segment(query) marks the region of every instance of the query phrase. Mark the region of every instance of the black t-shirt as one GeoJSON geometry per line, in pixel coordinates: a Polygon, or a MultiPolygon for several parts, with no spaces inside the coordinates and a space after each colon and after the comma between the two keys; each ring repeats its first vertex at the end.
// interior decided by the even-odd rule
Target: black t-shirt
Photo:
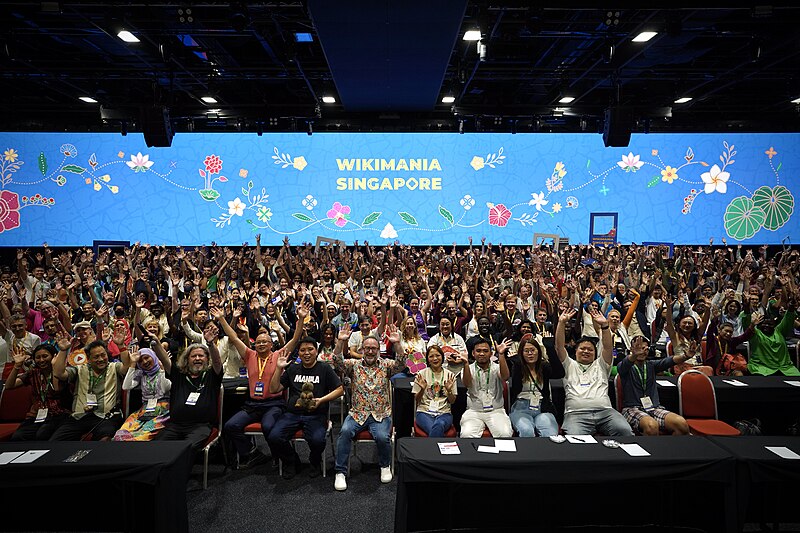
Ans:
{"type": "Polygon", "coordinates": [[[169,376],[172,383],[170,393],[170,422],[186,424],[200,424],[204,423],[215,424],[217,420],[218,403],[222,376],[222,371],[218,374],[211,368],[199,377],[193,378],[179,370],[177,365],[173,364],[169,376]],[[195,405],[187,405],[186,401],[192,391],[201,393],[195,405]]]}
{"type": "Polygon", "coordinates": [[[301,408],[296,408],[295,405],[300,396],[301,390],[304,383],[309,382],[314,385],[314,398],[320,398],[342,385],[331,365],[318,362],[312,368],[306,368],[301,364],[295,363],[286,368],[280,379],[281,385],[288,390],[288,399],[287,410],[294,414],[317,415],[327,415],[329,402],[324,404],[313,412],[308,412],[301,408]]]}

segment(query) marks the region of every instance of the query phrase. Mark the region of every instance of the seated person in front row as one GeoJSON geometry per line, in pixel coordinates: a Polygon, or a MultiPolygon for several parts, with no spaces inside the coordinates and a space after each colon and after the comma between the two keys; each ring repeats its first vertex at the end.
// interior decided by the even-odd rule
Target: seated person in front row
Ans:
{"type": "MultiPolygon", "coordinates": [[[[429,344],[426,353],[427,367],[417,374],[412,389],[416,403],[416,413],[415,417],[416,425],[430,437],[443,437],[453,424],[453,418],[451,412],[451,406],[456,400],[457,395],[456,386],[456,375],[449,370],[443,368],[444,353],[441,347],[435,344],[429,344]]],[[[467,365],[466,355],[455,354],[460,364],[467,365]]]]}
{"type": "Polygon", "coordinates": [[[492,349],[488,339],[481,337],[471,339],[470,345],[475,362],[471,365],[464,365],[462,380],[467,389],[467,408],[461,419],[461,438],[481,438],[486,427],[494,438],[511,437],[513,432],[511,422],[504,408],[504,392],[503,383],[508,379],[510,374],[506,359],[506,353],[511,343],[507,339],[496,345],[499,363],[491,361],[492,349]]]}
{"type": "Polygon", "coordinates": [[[547,437],[558,434],[558,426],[555,416],[555,411],[552,401],[549,380],[564,378],[564,368],[559,359],[554,357],[552,363],[545,357],[544,348],[531,333],[525,333],[518,344],[518,353],[513,357],[508,359],[512,362],[510,395],[512,404],[510,416],[513,425],[520,437],[532,437],[536,436],[547,437]]]}
{"type": "MultiPolygon", "coordinates": [[[[223,372],[219,351],[213,342],[209,342],[207,346],[202,344],[191,344],[180,353],[174,365],[164,351],[157,351],[160,361],[171,382],[170,397],[170,418],[164,429],[158,433],[156,440],[186,440],[192,443],[193,448],[198,451],[203,448],[212,430],[213,425],[218,422],[218,404],[223,372]]],[[[213,341],[214,334],[210,331],[206,333],[206,341],[213,341]]]]}
{"type": "MultiPolygon", "coordinates": [[[[118,441],[151,441],[161,429],[162,430],[169,419],[169,393],[171,384],[160,364],[155,351],[150,348],[142,348],[129,354],[130,362],[123,384],[123,390],[130,390],[140,387],[142,395],[142,405],[140,409],[130,414],[121,427],[115,434],[113,440],[118,441]]],[[[144,338],[150,340],[150,345],[157,350],[165,350],[156,336],[144,338]]],[[[168,357],[165,352],[163,357],[168,357]]]]}
{"type": "Polygon", "coordinates": [[[292,479],[296,474],[301,461],[289,442],[300,428],[310,448],[311,478],[320,475],[328,423],[328,403],[343,394],[343,388],[340,380],[331,366],[317,361],[317,343],[313,338],[307,337],[299,341],[298,353],[302,364],[291,364],[285,352],[277,358],[277,369],[273,374],[269,386],[270,393],[274,394],[288,388],[287,410],[277,422],[270,433],[268,443],[273,454],[283,461],[283,479],[292,479]]]}
{"type": "Polygon", "coordinates": [[[559,316],[555,339],[555,343],[557,354],[565,369],[564,387],[566,397],[564,419],[562,429],[565,434],[588,435],[596,432],[609,436],[632,436],[633,432],[624,417],[611,406],[608,390],[608,382],[612,367],[613,349],[613,338],[609,331],[608,320],[595,309],[591,311],[592,318],[596,324],[594,329],[601,332],[600,358],[596,356],[597,348],[592,339],[582,338],[577,342],[574,360],[568,356],[565,344],[565,335],[566,325],[577,312],[577,309],[568,309],[559,316]]]}
{"type": "Polygon", "coordinates": [[[86,346],[87,363],[77,367],[67,367],[68,348],[73,340],[62,336],[58,341],[59,353],[53,361],[53,377],[76,384],[71,417],[60,426],[49,440],[80,440],[83,435],[91,432],[93,440],[111,438],[122,423],[121,409],[122,381],[127,371],[128,361],[128,352],[126,347],[120,354],[124,362],[109,362],[109,356],[105,342],[95,340],[86,346]]]}
{"type": "Polygon", "coordinates": [[[381,483],[388,483],[392,481],[391,462],[391,430],[392,426],[390,392],[390,377],[405,368],[405,359],[399,343],[399,332],[391,325],[389,339],[393,342],[395,359],[381,359],[380,354],[380,342],[378,338],[369,334],[362,340],[363,358],[344,359],[342,353],[349,345],[350,331],[345,327],[338,335],[339,342],[334,354],[334,366],[341,375],[351,379],[352,406],[342,425],[336,445],[336,472],[334,488],[341,491],[347,488],[346,477],[353,438],[362,430],[367,429],[373,437],[377,447],[381,483]]]}
{"type": "Polygon", "coordinates": [[[660,405],[656,381],[657,374],[694,357],[698,350],[697,342],[693,342],[678,356],[667,357],[657,360],[647,360],[651,341],[642,335],[635,335],[631,341],[631,350],[629,355],[624,359],[617,366],[623,389],[623,406],[622,413],[633,429],[647,436],[659,435],[659,430],[666,430],[675,435],[687,435],[690,431],[686,420],[681,416],[665,409],[660,405]]]}
{"type": "MultiPolygon", "coordinates": [[[[790,292],[786,311],[781,321],[776,325],[776,319],[765,319],[756,327],[750,340],[750,355],[748,363],[748,371],[754,375],[769,375],[800,376],[800,370],[794,366],[789,355],[786,340],[792,333],[794,321],[797,315],[798,299],[796,293],[790,292]]],[[[743,315],[742,326],[748,328],[752,319],[751,315],[743,315]]]]}

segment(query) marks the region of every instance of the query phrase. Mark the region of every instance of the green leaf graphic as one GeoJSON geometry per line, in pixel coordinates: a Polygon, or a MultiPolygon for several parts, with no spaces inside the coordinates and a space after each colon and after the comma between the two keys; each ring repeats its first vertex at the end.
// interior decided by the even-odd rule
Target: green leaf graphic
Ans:
{"type": "Polygon", "coordinates": [[[454,218],[452,214],[445,208],[440,205],[439,207],[438,205],[438,211],[442,217],[443,217],[448,221],[451,226],[454,225],[454,218]]]}
{"type": "Polygon", "coordinates": [[[378,220],[382,213],[383,212],[373,212],[364,218],[364,219],[361,225],[363,226],[367,226],[372,224],[378,220]]]}
{"type": "Polygon", "coordinates": [[[401,218],[404,221],[410,225],[416,226],[418,223],[416,219],[410,214],[406,212],[399,212],[398,214],[401,218]]]}
{"type": "Polygon", "coordinates": [[[47,165],[47,161],[44,153],[42,151],[39,155],[38,159],[39,169],[42,174],[42,175],[46,175],[47,169],[48,169],[47,165]]]}
{"type": "Polygon", "coordinates": [[[311,222],[313,219],[306,215],[301,213],[293,213],[292,216],[293,217],[301,221],[306,222],[311,222]]]}
{"type": "Polygon", "coordinates": [[[248,184],[248,189],[252,189],[254,185],[253,181],[249,181],[248,184]]]}
{"type": "Polygon", "coordinates": [[[782,166],[782,162],[781,162],[776,169],[776,172],[779,172],[782,166]]]}
{"type": "Polygon", "coordinates": [[[82,174],[86,169],[77,165],[71,164],[67,164],[69,165],[65,165],[62,169],[63,171],[78,174],[82,174]]]}
{"type": "Polygon", "coordinates": [[[205,189],[198,191],[202,198],[207,201],[213,201],[220,196],[219,192],[213,189],[205,189]]]}
{"type": "Polygon", "coordinates": [[[659,176],[655,176],[649,183],[648,181],[647,187],[649,188],[653,187],[658,184],[661,179],[661,177],[659,176]]]}

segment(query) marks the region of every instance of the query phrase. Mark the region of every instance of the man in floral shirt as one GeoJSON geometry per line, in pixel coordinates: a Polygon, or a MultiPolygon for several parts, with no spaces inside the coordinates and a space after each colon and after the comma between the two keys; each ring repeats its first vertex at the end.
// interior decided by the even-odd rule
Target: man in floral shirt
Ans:
{"type": "Polygon", "coordinates": [[[389,339],[395,348],[395,359],[380,359],[380,341],[373,335],[366,336],[362,343],[363,359],[344,359],[342,353],[347,347],[347,342],[351,332],[345,327],[339,334],[337,347],[334,354],[334,365],[338,373],[351,379],[352,408],[344,421],[337,441],[335,469],[336,473],[334,486],[336,490],[342,491],[347,489],[346,477],[353,438],[364,429],[368,429],[376,442],[382,483],[388,483],[392,480],[391,463],[391,427],[390,377],[403,369],[405,365],[405,358],[400,347],[400,334],[396,328],[390,327],[389,339]]]}

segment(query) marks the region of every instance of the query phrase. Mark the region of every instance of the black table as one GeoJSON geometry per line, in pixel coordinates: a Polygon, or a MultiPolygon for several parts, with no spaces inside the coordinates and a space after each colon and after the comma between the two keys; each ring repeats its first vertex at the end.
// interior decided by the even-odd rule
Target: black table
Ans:
{"type": "Polygon", "coordinates": [[[728,451],[736,460],[739,522],[769,523],[774,522],[797,522],[797,499],[800,482],[800,460],[783,459],[765,448],[765,446],[784,446],[800,455],[800,437],[769,437],[709,437],[709,440],[728,451]]]}
{"type": "Polygon", "coordinates": [[[188,532],[186,487],[193,463],[192,447],[186,442],[23,442],[0,444],[0,452],[35,450],[51,450],[33,463],[0,465],[0,499],[4,507],[3,530],[46,530],[105,531],[114,530],[156,532],[188,532]],[[92,450],[78,463],[62,462],[78,450],[92,450]]]}
{"type": "Polygon", "coordinates": [[[639,443],[652,455],[648,457],[631,457],[622,450],[606,448],[600,444],[556,444],[545,438],[515,438],[517,453],[484,454],[476,451],[476,445],[493,443],[493,439],[458,439],[461,455],[440,455],[437,443],[453,439],[402,439],[398,441],[396,466],[398,483],[395,522],[396,532],[466,528],[518,530],[522,522],[546,531],[550,527],[600,524],[629,525],[660,523],[664,525],[702,527],[708,530],[736,530],[735,461],[731,454],[702,437],[633,437],[618,440],[639,443]]]}

